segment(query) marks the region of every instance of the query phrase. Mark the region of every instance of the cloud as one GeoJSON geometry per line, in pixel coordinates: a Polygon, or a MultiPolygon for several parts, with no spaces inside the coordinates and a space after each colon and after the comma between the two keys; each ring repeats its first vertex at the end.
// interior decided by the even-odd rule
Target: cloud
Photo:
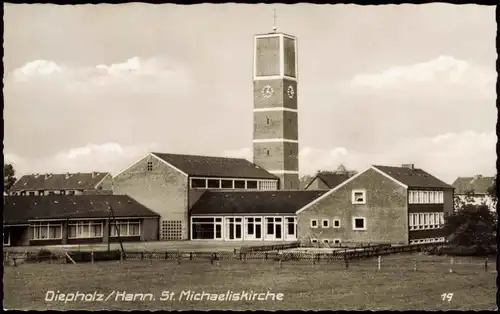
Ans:
{"type": "Polygon", "coordinates": [[[36,61],[29,62],[20,68],[14,70],[13,73],[14,78],[19,81],[26,81],[32,78],[40,76],[47,76],[56,74],[60,74],[62,71],[60,67],[56,63],[52,61],[42,60],[34,60],[36,61]]]}
{"type": "Polygon", "coordinates": [[[25,159],[13,153],[5,153],[5,162],[12,163],[18,174],[39,173],[51,173],[82,172],[101,171],[115,173],[121,170],[148,152],[154,150],[158,147],[157,143],[124,146],[118,143],[109,142],[101,144],[89,144],[85,146],[62,151],[50,157],[42,159],[25,159]]]}
{"type": "Polygon", "coordinates": [[[463,88],[468,90],[473,89],[489,96],[495,93],[496,89],[495,86],[497,77],[497,73],[488,68],[477,66],[450,56],[440,56],[430,61],[404,66],[395,66],[379,73],[362,73],[355,76],[344,86],[345,90],[358,93],[387,92],[397,89],[416,90],[422,91],[435,97],[436,93],[443,94],[447,94],[449,91],[458,92],[463,88]]]}
{"type": "Polygon", "coordinates": [[[37,60],[29,62],[7,75],[7,83],[16,86],[20,84],[34,84],[43,88],[52,88],[62,92],[79,93],[109,92],[116,91],[123,93],[135,92],[142,93],[153,93],[164,92],[185,94],[189,91],[191,82],[188,69],[177,61],[163,57],[142,60],[136,56],[124,61],[107,65],[101,64],[94,66],[63,65],[49,60],[37,60]]]}
{"type": "MultiPolygon", "coordinates": [[[[471,131],[466,132],[441,134],[433,137],[428,137],[409,139],[400,142],[389,149],[381,152],[374,152],[350,151],[343,147],[336,147],[329,149],[319,149],[308,147],[301,149],[299,155],[300,171],[301,175],[312,174],[319,170],[334,170],[341,164],[345,165],[347,169],[361,171],[372,165],[387,165],[398,166],[402,164],[414,163],[418,168],[422,168],[446,182],[451,183],[459,176],[463,176],[476,174],[491,175],[496,172],[496,151],[495,147],[497,139],[496,132],[482,133],[471,131]]],[[[251,150],[247,148],[239,150],[226,151],[224,155],[234,157],[242,157],[252,160],[251,150]]]]}

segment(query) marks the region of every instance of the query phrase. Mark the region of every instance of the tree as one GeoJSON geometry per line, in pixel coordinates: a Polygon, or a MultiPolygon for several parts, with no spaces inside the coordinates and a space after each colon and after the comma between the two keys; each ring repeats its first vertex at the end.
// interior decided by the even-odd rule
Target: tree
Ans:
{"type": "Polygon", "coordinates": [[[497,207],[496,206],[498,200],[496,187],[496,180],[497,178],[495,174],[495,176],[491,186],[488,188],[487,192],[492,199],[493,206],[497,207]]]}
{"type": "Polygon", "coordinates": [[[452,214],[446,217],[444,229],[448,237],[449,243],[454,246],[463,246],[473,248],[475,252],[490,252],[491,248],[496,245],[496,237],[497,219],[495,214],[491,212],[486,204],[475,205],[462,201],[459,205],[458,209],[452,214]]]}
{"type": "Polygon", "coordinates": [[[4,189],[7,193],[9,191],[12,186],[16,181],[15,174],[15,170],[12,164],[4,164],[4,189]]]}

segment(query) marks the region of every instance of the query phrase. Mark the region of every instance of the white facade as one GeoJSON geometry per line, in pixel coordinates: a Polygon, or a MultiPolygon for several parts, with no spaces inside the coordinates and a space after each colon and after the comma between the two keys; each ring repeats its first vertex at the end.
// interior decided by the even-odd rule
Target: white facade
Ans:
{"type": "Polygon", "coordinates": [[[274,216],[252,215],[244,216],[192,216],[190,220],[191,228],[190,240],[210,240],[233,241],[293,241],[297,240],[297,218],[294,216],[274,216]]]}
{"type": "Polygon", "coordinates": [[[496,204],[494,200],[490,195],[484,194],[479,194],[472,196],[468,196],[461,194],[456,194],[454,195],[460,199],[460,200],[469,204],[478,205],[485,204],[489,207],[490,211],[496,212],[496,204]]]}

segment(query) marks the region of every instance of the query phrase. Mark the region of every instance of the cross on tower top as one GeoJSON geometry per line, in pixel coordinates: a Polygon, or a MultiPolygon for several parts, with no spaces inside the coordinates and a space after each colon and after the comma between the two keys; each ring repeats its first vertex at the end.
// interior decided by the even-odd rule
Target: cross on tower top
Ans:
{"type": "Polygon", "coordinates": [[[273,9],[273,31],[275,32],[277,31],[276,20],[277,16],[276,15],[276,9],[273,9]]]}

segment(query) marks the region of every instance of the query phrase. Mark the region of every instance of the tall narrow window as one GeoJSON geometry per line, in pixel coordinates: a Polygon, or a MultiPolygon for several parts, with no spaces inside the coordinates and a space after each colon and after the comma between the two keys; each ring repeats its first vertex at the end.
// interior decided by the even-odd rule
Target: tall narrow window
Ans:
{"type": "Polygon", "coordinates": [[[270,122],[270,119],[266,117],[266,122],[269,126],[270,122]]]}
{"type": "Polygon", "coordinates": [[[153,163],[150,161],[148,161],[147,164],[147,171],[152,171],[153,169],[153,163]]]}
{"type": "Polygon", "coordinates": [[[266,150],[266,153],[269,157],[270,153],[270,150],[266,150]]]}

